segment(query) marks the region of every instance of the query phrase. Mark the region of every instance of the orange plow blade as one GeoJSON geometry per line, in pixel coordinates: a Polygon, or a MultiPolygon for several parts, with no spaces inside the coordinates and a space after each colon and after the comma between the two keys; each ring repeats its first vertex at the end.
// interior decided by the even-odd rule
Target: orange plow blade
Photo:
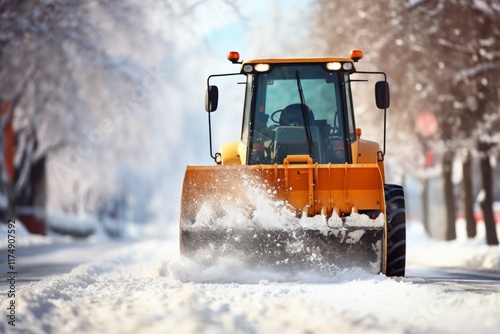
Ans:
{"type": "Polygon", "coordinates": [[[181,202],[180,230],[181,254],[203,263],[211,264],[228,255],[240,257],[244,261],[254,265],[269,265],[284,268],[332,268],[361,267],[376,273],[384,271],[385,209],[383,181],[377,164],[357,165],[314,165],[308,156],[289,156],[282,165],[228,166],[212,166],[188,167],[185,174],[181,202]]]}

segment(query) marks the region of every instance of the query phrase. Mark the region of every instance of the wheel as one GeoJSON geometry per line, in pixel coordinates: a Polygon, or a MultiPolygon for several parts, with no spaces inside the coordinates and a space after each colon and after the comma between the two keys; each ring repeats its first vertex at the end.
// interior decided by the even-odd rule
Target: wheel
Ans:
{"type": "Polygon", "coordinates": [[[406,252],[406,223],[404,191],[402,187],[398,185],[384,185],[386,205],[386,215],[388,232],[387,265],[386,276],[399,276],[403,277],[405,274],[406,252]]]}

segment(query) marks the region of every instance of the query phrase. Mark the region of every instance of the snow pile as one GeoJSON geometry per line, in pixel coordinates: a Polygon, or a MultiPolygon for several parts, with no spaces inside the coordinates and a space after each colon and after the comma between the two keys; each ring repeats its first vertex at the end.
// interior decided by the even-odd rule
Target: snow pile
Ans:
{"type": "Polygon", "coordinates": [[[11,235],[15,237],[15,247],[22,247],[38,245],[47,244],[54,242],[53,238],[46,236],[30,234],[30,232],[28,231],[20,220],[16,219],[15,224],[15,233],[9,232],[8,225],[0,222],[0,239],[6,241],[1,243],[0,244],[0,249],[6,249],[8,245],[7,240],[7,234],[11,235]]]}
{"type": "Polygon", "coordinates": [[[49,211],[47,214],[46,219],[50,230],[59,234],[65,235],[69,235],[84,238],[89,236],[95,233],[99,228],[99,223],[96,217],[92,215],[84,215],[84,214],[77,216],[71,215],[55,212],[49,211]]]}
{"type": "Polygon", "coordinates": [[[166,264],[162,269],[162,273],[173,278],[185,282],[208,283],[225,283],[256,284],[264,282],[296,282],[332,283],[347,280],[363,278],[374,278],[372,274],[360,268],[356,268],[340,269],[336,267],[329,267],[320,272],[317,271],[318,267],[314,270],[291,271],[281,270],[259,267],[249,267],[247,262],[243,261],[244,257],[235,256],[225,256],[216,263],[209,267],[193,262],[187,258],[183,258],[179,261],[173,261],[166,264]]]}
{"type": "Polygon", "coordinates": [[[376,219],[370,219],[367,215],[363,214],[353,213],[348,217],[347,216],[345,224],[346,226],[369,227],[383,227],[385,223],[385,219],[384,214],[380,213],[376,219]]]}
{"type": "Polygon", "coordinates": [[[353,213],[344,221],[334,212],[328,220],[323,214],[312,217],[307,217],[308,207],[304,207],[302,216],[298,219],[294,213],[295,209],[290,204],[282,200],[276,199],[277,192],[265,184],[249,179],[249,176],[243,174],[241,177],[245,180],[242,189],[225,189],[223,196],[213,196],[201,204],[192,225],[185,228],[202,229],[252,229],[256,228],[273,230],[274,229],[283,230],[340,228],[344,226],[367,227],[383,227],[385,222],[383,213],[379,215],[375,220],[363,214],[353,213]]]}
{"type": "MultiPolygon", "coordinates": [[[[76,216],[50,211],[46,212],[46,219],[48,227],[47,235],[31,234],[23,224],[21,220],[16,219],[16,227],[15,231],[16,243],[16,247],[21,247],[50,244],[59,243],[71,242],[77,239],[92,242],[101,242],[110,240],[110,235],[117,237],[121,240],[138,240],[145,236],[150,236],[166,235],[167,232],[173,235],[170,231],[166,231],[163,226],[159,226],[152,224],[145,224],[139,225],[129,221],[125,222],[106,218],[101,222],[93,215],[83,215],[76,216]],[[114,235],[109,231],[115,231],[114,235]]],[[[0,238],[6,241],[8,232],[7,224],[0,224],[0,238]]],[[[0,249],[7,248],[7,243],[0,244],[0,249]]]]}
{"type": "Polygon", "coordinates": [[[196,229],[200,228],[221,229],[233,228],[237,226],[242,229],[249,229],[257,227],[265,229],[288,228],[298,227],[299,220],[292,211],[289,204],[274,199],[275,192],[262,184],[250,179],[247,175],[241,174],[243,181],[241,189],[224,189],[222,194],[215,195],[205,201],[200,207],[197,213],[194,221],[192,227],[196,229]]]}

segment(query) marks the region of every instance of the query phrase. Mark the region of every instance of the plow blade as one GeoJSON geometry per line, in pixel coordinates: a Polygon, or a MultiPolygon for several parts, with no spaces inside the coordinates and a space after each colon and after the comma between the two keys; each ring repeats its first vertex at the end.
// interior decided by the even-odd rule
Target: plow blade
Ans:
{"type": "Polygon", "coordinates": [[[180,226],[181,254],[207,264],[216,262],[218,257],[233,255],[241,257],[249,263],[297,267],[325,266],[348,267],[362,267],[374,272],[385,272],[386,235],[384,187],[378,164],[354,165],[314,165],[308,156],[289,156],[282,165],[226,166],[210,166],[188,167],[185,174],[181,199],[180,226]]]}
{"type": "Polygon", "coordinates": [[[381,256],[382,252],[383,228],[371,228],[361,229],[356,227],[315,230],[309,229],[302,229],[290,231],[270,230],[206,230],[186,229],[182,230],[182,239],[183,255],[187,256],[197,262],[207,266],[214,265],[228,257],[236,257],[243,262],[255,267],[283,270],[333,270],[356,267],[365,269],[370,272],[379,273],[382,269],[381,256]]]}

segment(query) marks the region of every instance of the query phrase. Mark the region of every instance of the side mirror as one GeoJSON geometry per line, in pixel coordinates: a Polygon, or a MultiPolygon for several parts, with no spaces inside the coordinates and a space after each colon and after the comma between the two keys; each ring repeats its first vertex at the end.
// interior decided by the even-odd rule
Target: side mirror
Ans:
{"type": "Polygon", "coordinates": [[[375,90],[376,104],[379,109],[385,109],[389,108],[390,104],[390,99],[389,86],[387,81],[378,81],[375,86],[375,90]]]}
{"type": "Polygon", "coordinates": [[[212,112],[216,110],[218,105],[218,87],[216,86],[209,85],[207,88],[205,98],[205,108],[207,112],[212,112]]]}

